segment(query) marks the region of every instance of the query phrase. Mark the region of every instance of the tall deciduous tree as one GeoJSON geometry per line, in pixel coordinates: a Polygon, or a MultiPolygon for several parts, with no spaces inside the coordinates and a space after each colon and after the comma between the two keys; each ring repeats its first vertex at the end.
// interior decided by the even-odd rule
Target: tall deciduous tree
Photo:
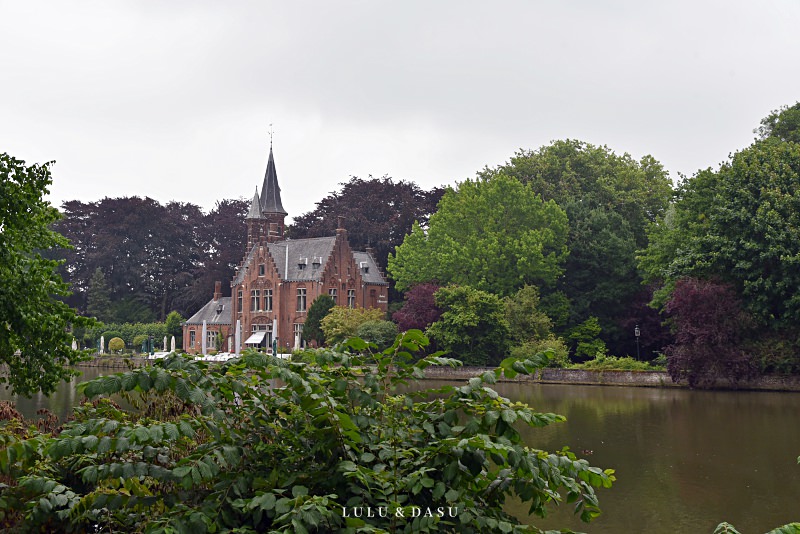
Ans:
{"type": "Polygon", "coordinates": [[[444,283],[466,285],[503,296],[512,294],[525,284],[553,285],[562,271],[562,264],[567,255],[566,241],[568,230],[566,213],[552,201],[544,201],[532,189],[513,178],[500,174],[489,179],[469,180],[446,192],[439,204],[438,210],[430,219],[427,231],[417,224],[389,260],[389,271],[401,292],[418,283],[434,280],[444,283]]]}
{"type": "MultiPolygon", "coordinates": [[[[553,319],[563,332],[593,316],[598,318],[604,337],[615,351],[624,351],[627,332],[621,328],[638,310],[635,304],[641,281],[636,269],[635,252],[647,244],[646,226],[665,212],[672,194],[672,182],[660,163],[648,155],[637,161],[627,154],[619,155],[604,146],[596,146],[576,140],[561,140],[535,150],[519,151],[509,162],[494,169],[485,169],[480,175],[484,177],[506,174],[518,178],[546,200],[554,200],[567,212],[570,229],[567,245],[570,252],[557,288],[569,301],[568,321],[562,325],[560,320],[553,319]]],[[[542,295],[545,302],[550,302],[554,296],[543,287],[542,295]]]]}
{"type": "Polygon", "coordinates": [[[402,243],[415,221],[425,226],[429,217],[435,210],[444,190],[438,187],[426,192],[413,182],[395,181],[391,177],[365,179],[352,177],[349,182],[340,184],[342,188],[317,202],[315,210],[295,218],[289,230],[290,238],[322,237],[335,234],[338,216],[344,216],[344,225],[348,232],[348,238],[351,246],[361,250],[371,246],[375,251],[375,256],[379,264],[385,268],[389,253],[402,243]]]}
{"type": "Polygon", "coordinates": [[[682,277],[715,278],[732,285],[747,309],[761,325],[777,329],[795,329],[800,320],[800,294],[796,291],[800,284],[800,145],[769,138],[738,152],[716,172],[709,169],[700,172],[682,184],[673,210],[650,230],[651,246],[640,256],[640,265],[650,281],[663,283],[659,304],[666,301],[675,281],[682,277]]]}
{"type": "Polygon", "coordinates": [[[97,267],[94,272],[90,281],[87,294],[87,299],[86,312],[88,316],[93,317],[103,322],[112,322],[114,319],[114,312],[108,286],[102,268],[97,267]]]}
{"type": "Polygon", "coordinates": [[[40,390],[46,394],[54,391],[58,383],[78,374],[68,367],[80,359],[81,354],[71,349],[72,337],[69,328],[92,325],[93,321],[77,316],[74,310],[56,298],[68,294],[68,286],[57,273],[58,262],[43,258],[39,251],[68,245],[65,238],[47,227],[59,218],[58,211],[42,199],[52,181],[48,164],[26,166],[25,162],[2,152],[0,156],[0,362],[7,366],[7,373],[0,374],[0,383],[8,383],[17,394],[29,395],[40,390]]]}

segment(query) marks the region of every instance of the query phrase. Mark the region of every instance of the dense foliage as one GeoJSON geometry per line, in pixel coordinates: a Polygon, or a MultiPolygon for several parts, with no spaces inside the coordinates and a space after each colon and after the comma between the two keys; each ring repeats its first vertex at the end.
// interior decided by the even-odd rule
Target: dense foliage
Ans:
{"type": "Polygon", "coordinates": [[[338,224],[337,217],[344,217],[344,226],[347,231],[350,244],[355,250],[364,250],[371,246],[379,266],[386,267],[388,256],[410,231],[414,222],[426,225],[429,217],[434,211],[445,190],[438,187],[426,192],[413,182],[395,181],[391,177],[375,178],[371,177],[367,179],[353,177],[347,182],[341,184],[341,189],[318,201],[314,210],[294,218],[288,233],[291,238],[321,237],[334,235],[338,224]]]}
{"type": "Polygon", "coordinates": [[[77,374],[68,367],[83,356],[71,348],[72,338],[69,328],[92,325],[93,321],[77,316],[74,310],[57,298],[69,295],[67,285],[58,274],[58,262],[44,258],[40,252],[57,247],[68,247],[67,240],[47,227],[60,218],[58,212],[43,199],[52,181],[49,164],[26,166],[24,162],[2,152],[0,156],[0,363],[8,369],[0,374],[0,384],[8,384],[15,392],[27,395],[40,391],[47,393],[54,391],[59,382],[77,374]]]}
{"type": "Polygon", "coordinates": [[[382,310],[375,308],[351,308],[343,306],[334,306],[321,321],[321,327],[325,337],[326,342],[330,345],[336,344],[356,335],[357,330],[362,324],[372,321],[379,321],[385,318],[382,310]]]}
{"type": "Polygon", "coordinates": [[[435,283],[428,282],[415,285],[405,293],[402,307],[392,315],[392,319],[397,323],[400,330],[403,331],[414,329],[424,330],[441,317],[442,310],[435,305],[435,294],[441,286],[435,283]]]}
{"type": "MultiPolygon", "coordinates": [[[[565,210],[569,220],[569,236],[566,244],[570,253],[564,265],[564,275],[559,280],[556,289],[565,296],[568,305],[567,319],[563,324],[554,317],[555,326],[562,332],[584,321],[591,316],[597,317],[602,328],[603,338],[615,351],[624,352],[630,349],[626,344],[632,330],[624,328],[628,318],[641,314],[636,298],[641,280],[636,268],[635,252],[647,245],[645,227],[666,211],[673,189],[668,175],[659,162],[649,155],[637,161],[627,154],[618,155],[606,147],[568,139],[554,142],[537,150],[520,150],[505,164],[493,169],[485,169],[480,175],[485,178],[502,174],[517,178],[546,200],[552,200],[565,210]]],[[[548,291],[543,286],[542,296],[548,299],[548,291]]]]}
{"type": "Polygon", "coordinates": [[[437,346],[470,365],[495,365],[504,358],[508,349],[509,329],[505,314],[505,306],[503,300],[496,295],[467,286],[458,286],[453,285],[440,288],[435,295],[436,305],[443,310],[441,317],[427,329],[428,333],[436,341],[437,346]]]}
{"type": "Polygon", "coordinates": [[[490,179],[462,182],[454,189],[448,189],[439,204],[438,211],[431,217],[427,231],[417,224],[389,260],[388,270],[400,290],[406,290],[419,283],[435,281],[469,286],[503,296],[512,294],[525,284],[552,285],[562,273],[562,264],[567,255],[566,242],[568,230],[566,213],[552,201],[543,201],[532,188],[504,175],[497,175],[490,179]]]}
{"type": "Polygon", "coordinates": [[[304,340],[309,341],[314,341],[320,346],[324,344],[325,340],[325,336],[320,324],[324,318],[336,304],[334,300],[330,295],[323,294],[315,298],[308,310],[304,324],[302,335],[304,340]]]}
{"type": "Polygon", "coordinates": [[[248,204],[242,200],[221,200],[209,214],[204,214],[197,205],[172,201],[164,206],[150,198],[126,197],[122,198],[105,198],[97,202],[68,201],[62,205],[63,218],[53,227],[68,238],[74,247],[62,250],[50,256],[66,260],[60,271],[75,294],[67,301],[83,312],[106,322],[150,322],[164,319],[170,311],[177,310],[187,316],[210,298],[216,280],[232,280],[235,267],[243,257],[246,234],[244,219],[248,204]]]}
{"type": "Polygon", "coordinates": [[[0,432],[0,471],[9,484],[0,488],[0,522],[25,532],[221,532],[539,532],[505,512],[502,506],[512,497],[528,505],[532,520],[558,501],[572,502],[581,518],[588,521],[599,513],[594,487],[611,487],[614,472],[593,467],[566,450],[552,453],[524,446],[515,425],[545,426],[565,419],[501,397],[490,386],[500,377],[532,372],[547,361],[543,354],[524,361],[506,360],[498,367],[459,385],[412,393],[405,385],[430,365],[457,364],[434,354],[414,362],[412,354],[427,343],[419,331],[411,331],[383,353],[372,353],[362,340],[350,340],[348,348],[356,353],[317,349],[303,355],[310,363],[291,362],[254,352],[215,366],[174,355],[149,367],[101,378],[82,385],[82,391],[95,402],[84,404],[58,434],[0,432]],[[136,402],[136,410],[125,411],[105,397],[115,394],[136,402]]]}
{"type": "Polygon", "coordinates": [[[800,267],[800,145],[767,138],[737,153],[717,171],[704,170],[682,183],[678,191],[674,209],[650,231],[651,246],[642,254],[641,265],[651,281],[664,283],[663,302],[675,280],[682,277],[717,278],[732,285],[747,309],[759,323],[770,328],[794,327],[800,320],[800,267]]]}
{"type": "Polygon", "coordinates": [[[751,356],[744,350],[743,343],[752,324],[750,317],[745,313],[735,292],[730,285],[704,280],[684,278],[677,281],[672,295],[665,308],[675,332],[675,342],[664,350],[668,360],[668,371],[674,381],[686,380],[691,387],[715,384],[721,379],[734,383],[754,376],[755,369],[751,356]]]}

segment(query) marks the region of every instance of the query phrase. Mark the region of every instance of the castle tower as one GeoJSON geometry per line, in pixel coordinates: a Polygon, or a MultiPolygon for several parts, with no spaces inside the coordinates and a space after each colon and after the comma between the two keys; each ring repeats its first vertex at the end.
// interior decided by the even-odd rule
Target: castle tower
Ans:
{"type": "Polygon", "coordinates": [[[248,213],[246,217],[247,231],[247,250],[249,251],[253,246],[261,241],[264,236],[264,226],[261,208],[260,205],[260,199],[258,193],[257,187],[248,213]]]}
{"type": "Polygon", "coordinates": [[[270,147],[268,162],[260,198],[261,217],[264,221],[264,235],[271,240],[278,240],[283,239],[285,222],[284,221],[287,214],[282,205],[272,147],[270,147]],[[272,235],[271,228],[277,228],[277,235],[272,235]],[[274,223],[275,227],[270,226],[274,223]]]}

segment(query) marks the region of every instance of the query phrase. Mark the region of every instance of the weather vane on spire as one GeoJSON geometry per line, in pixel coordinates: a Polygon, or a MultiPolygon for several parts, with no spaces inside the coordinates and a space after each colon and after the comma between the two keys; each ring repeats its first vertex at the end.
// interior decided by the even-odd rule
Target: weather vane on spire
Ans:
{"type": "Polygon", "coordinates": [[[269,134],[270,138],[270,149],[272,149],[273,139],[273,125],[271,122],[270,124],[269,134]]]}

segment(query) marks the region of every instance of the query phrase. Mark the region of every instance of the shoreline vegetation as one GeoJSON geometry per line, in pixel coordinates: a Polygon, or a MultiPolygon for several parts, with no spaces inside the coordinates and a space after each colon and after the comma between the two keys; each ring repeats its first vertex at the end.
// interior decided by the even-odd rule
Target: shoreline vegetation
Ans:
{"type": "MultiPolygon", "coordinates": [[[[564,368],[543,368],[529,375],[518,375],[512,378],[503,376],[499,381],[518,382],[529,382],[545,384],[619,386],[692,389],[687,383],[674,383],[666,371],[650,370],[564,368]]],[[[800,376],[790,375],[763,375],[753,379],[740,381],[735,383],[721,379],[710,388],[703,389],[718,390],[800,392],[800,376]]],[[[75,367],[100,367],[112,369],[131,369],[153,364],[155,360],[151,360],[146,357],[127,357],[104,355],[77,363],[75,367]]],[[[485,366],[464,366],[456,368],[444,367],[431,367],[426,370],[425,380],[465,380],[496,368],[485,366]]]]}

